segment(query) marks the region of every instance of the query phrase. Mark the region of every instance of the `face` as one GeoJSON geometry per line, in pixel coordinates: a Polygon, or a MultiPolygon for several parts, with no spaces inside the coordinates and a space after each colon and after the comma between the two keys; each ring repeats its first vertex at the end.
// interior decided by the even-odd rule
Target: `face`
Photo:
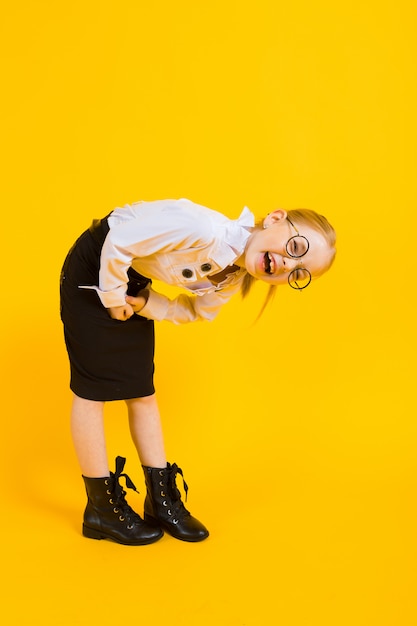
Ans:
{"type": "Polygon", "coordinates": [[[286,218],[287,214],[282,210],[278,210],[269,214],[264,221],[264,228],[255,230],[249,239],[244,256],[244,264],[247,271],[254,277],[272,285],[279,285],[288,283],[288,274],[294,270],[306,268],[313,278],[321,274],[327,266],[331,256],[331,251],[328,244],[323,236],[311,227],[294,225],[295,229],[286,218]],[[307,242],[299,238],[294,240],[290,239],[296,235],[298,230],[299,234],[306,238],[309,245],[306,254],[299,258],[294,258],[290,255],[300,255],[307,247],[307,242]],[[289,242],[287,251],[287,242],[289,242]]]}

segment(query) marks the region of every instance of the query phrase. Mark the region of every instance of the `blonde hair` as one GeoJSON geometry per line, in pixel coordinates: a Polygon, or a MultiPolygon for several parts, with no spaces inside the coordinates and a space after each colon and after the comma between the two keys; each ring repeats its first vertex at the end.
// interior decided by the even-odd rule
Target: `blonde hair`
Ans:
{"type": "MultiPolygon", "coordinates": [[[[324,266],[322,270],[318,275],[322,274],[330,268],[334,261],[336,253],[336,234],[334,229],[325,217],[310,209],[294,209],[288,211],[287,215],[290,220],[300,226],[305,225],[315,230],[323,236],[327,243],[331,253],[327,262],[324,266]]],[[[256,279],[247,272],[243,279],[241,290],[242,297],[245,298],[249,293],[256,279]]],[[[257,320],[261,316],[267,306],[271,301],[275,294],[277,286],[272,284],[269,288],[266,298],[258,315],[257,320]]],[[[261,228],[264,220],[264,218],[255,223],[257,228],[261,228]]]]}

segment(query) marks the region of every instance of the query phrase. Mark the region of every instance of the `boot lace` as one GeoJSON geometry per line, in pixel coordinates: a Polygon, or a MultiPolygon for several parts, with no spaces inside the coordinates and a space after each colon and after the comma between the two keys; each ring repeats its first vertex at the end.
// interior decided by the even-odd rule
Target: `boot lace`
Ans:
{"type": "Polygon", "coordinates": [[[187,501],[188,493],[188,486],[184,478],[182,469],[175,463],[171,465],[168,463],[168,490],[170,495],[172,508],[172,514],[176,519],[180,519],[190,515],[190,512],[185,507],[181,499],[181,493],[177,487],[176,480],[178,473],[182,478],[185,495],[185,501],[187,501]]]}
{"type": "Polygon", "coordinates": [[[119,482],[119,480],[122,476],[125,479],[126,487],[139,493],[133,482],[126,473],[122,473],[126,460],[125,458],[118,456],[116,459],[116,469],[115,473],[110,473],[112,484],[112,498],[110,501],[113,506],[114,504],[114,513],[119,514],[119,520],[122,522],[126,521],[129,529],[133,528],[133,524],[139,524],[143,523],[142,518],[130,507],[125,498],[127,492],[122,487],[119,482]]]}

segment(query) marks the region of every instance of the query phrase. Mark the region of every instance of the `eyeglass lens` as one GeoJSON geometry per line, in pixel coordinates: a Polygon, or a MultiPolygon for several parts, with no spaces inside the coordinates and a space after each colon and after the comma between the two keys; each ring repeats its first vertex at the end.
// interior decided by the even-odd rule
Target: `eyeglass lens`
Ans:
{"type": "Polygon", "coordinates": [[[305,255],[309,248],[309,242],[304,236],[300,235],[292,236],[288,241],[286,245],[286,250],[289,256],[295,258],[299,258],[305,255]]]}
{"type": "Polygon", "coordinates": [[[291,287],[295,289],[301,290],[308,286],[312,279],[310,272],[304,268],[299,268],[292,271],[288,276],[288,282],[291,287]]]}

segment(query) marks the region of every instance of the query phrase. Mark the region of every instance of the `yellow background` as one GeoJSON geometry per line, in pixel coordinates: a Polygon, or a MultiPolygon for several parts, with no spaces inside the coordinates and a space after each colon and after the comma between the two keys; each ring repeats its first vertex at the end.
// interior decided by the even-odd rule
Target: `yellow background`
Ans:
{"type": "MultiPolygon", "coordinates": [[[[1,21],[2,77],[1,293],[2,369],[2,542],[1,591],[8,624],[74,625],[128,623],[187,626],[416,625],[416,555],[415,264],[416,28],[415,2],[295,0],[140,2],[17,0],[3,8],[1,21]],[[188,507],[211,528],[210,540],[194,546],[167,537],[151,547],[132,548],[84,539],[80,533],[85,494],[69,436],[68,368],[58,313],[58,274],[67,249],[90,221],[129,201],[183,196],[236,217],[246,203],[259,218],[273,208],[309,207],[324,213],[338,230],[338,256],[333,270],[301,295],[283,287],[259,323],[252,325],[266,292],[260,284],[243,305],[238,296],[213,323],[177,327],[162,322],[157,329],[156,377],[170,460],[181,464],[190,487],[188,507]]],[[[128,499],[141,512],[144,494],[142,474],[129,438],[123,403],[108,406],[109,457],[127,456],[126,470],[142,492],[128,499]]]]}

